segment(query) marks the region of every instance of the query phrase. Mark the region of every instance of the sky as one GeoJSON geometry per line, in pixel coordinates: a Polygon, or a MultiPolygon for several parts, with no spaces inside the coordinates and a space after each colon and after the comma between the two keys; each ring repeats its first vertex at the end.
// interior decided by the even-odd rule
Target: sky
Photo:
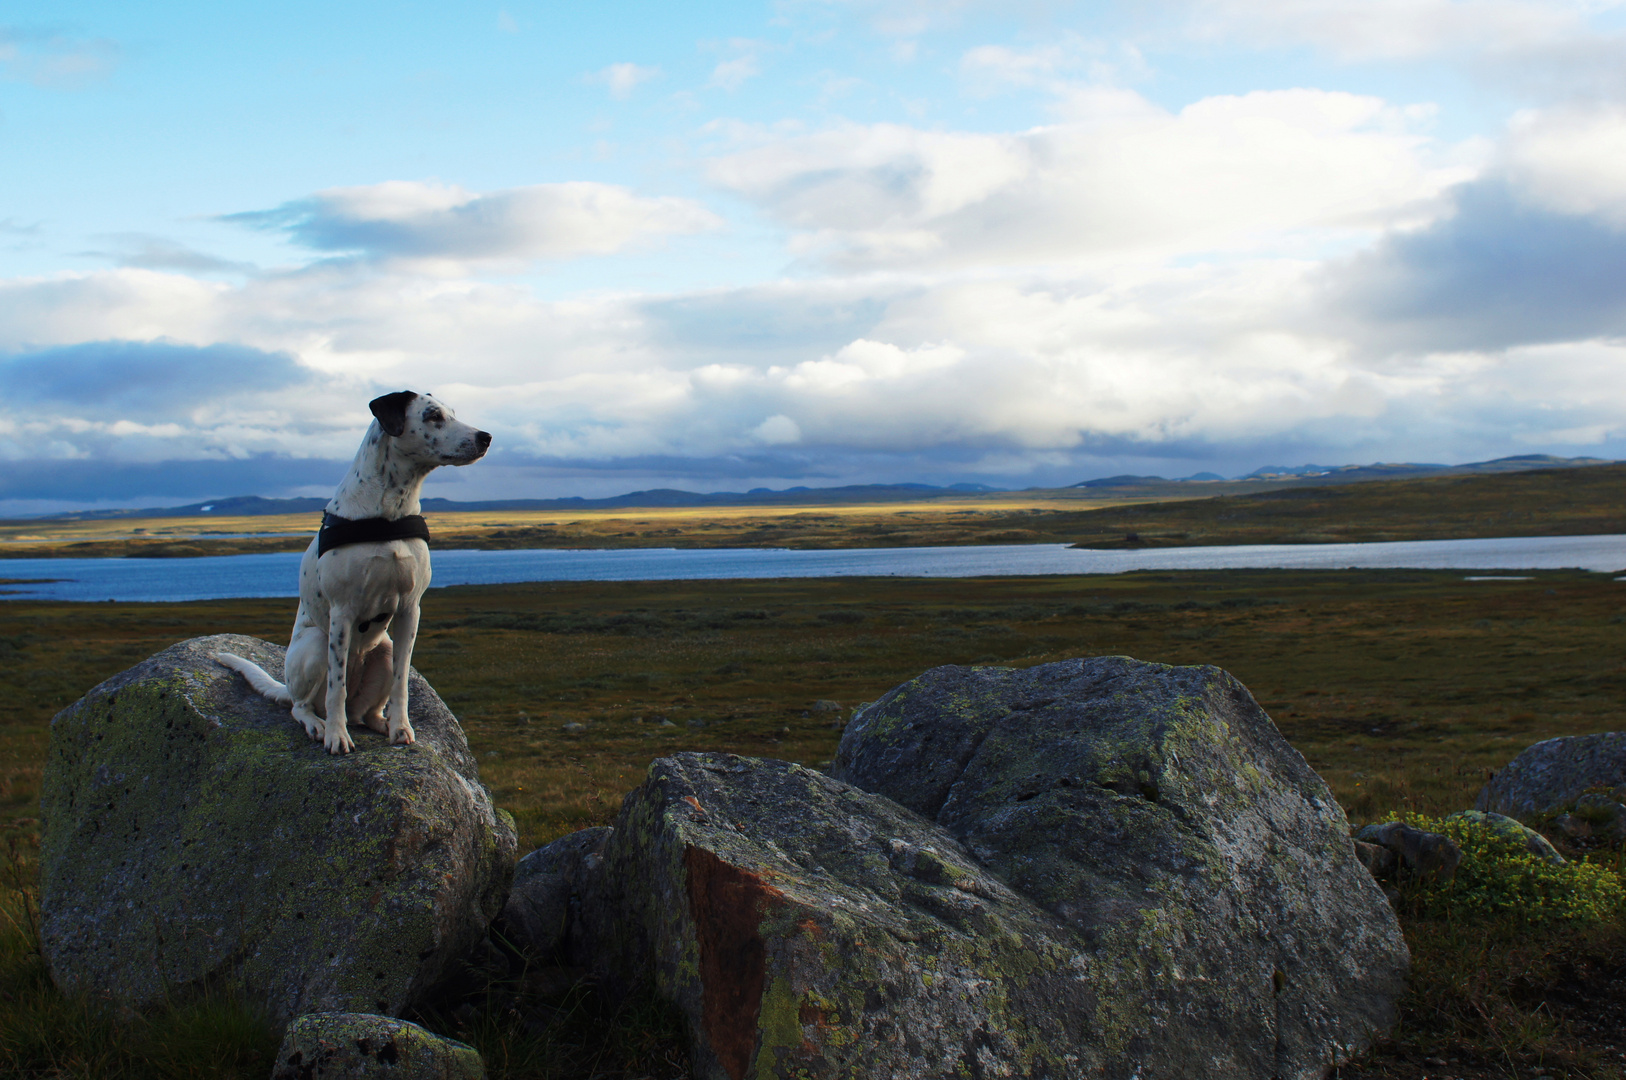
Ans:
{"type": "Polygon", "coordinates": [[[425,493],[455,499],[594,497],[664,486],[700,491],[874,483],[1060,486],[1115,473],[1235,476],[1265,465],[1475,461],[1522,453],[1626,458],[1626,4],[1608,0],[1152,0],[1123,4],[1028,0],[732,0],[708,3],[150,3],[14,0],[0,12],[0,515],[240,496],[328,495],[345,471],[380,393],[429,390],[495,439],[485,461],[432,474],[425,493]]]}

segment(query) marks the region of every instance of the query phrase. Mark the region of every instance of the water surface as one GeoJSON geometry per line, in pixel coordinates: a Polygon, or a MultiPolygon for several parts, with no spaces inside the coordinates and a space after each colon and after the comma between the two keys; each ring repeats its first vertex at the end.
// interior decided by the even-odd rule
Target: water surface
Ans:
{"type": "MultiPolygon", "coordinates": [[[[1626,535],[1338,544],[1225,546],[1103,551],[1075,549],[1060,544],[827,550],[747,549],[435,550],[434,586],[561,580],[654,580],[855,576],[951,577],[1027,575],[1116,574],[1135,570],[1408,568],[1494,571],[1575,568],[1614,573],[1626,569],[1626,535]]],[[[297,595],[296,574],[301,552],[189,558],[0,559],[0,579],[31,579],[0,586],[0,594],[14,598],[84,601],[169,601],[297,595]]]]}

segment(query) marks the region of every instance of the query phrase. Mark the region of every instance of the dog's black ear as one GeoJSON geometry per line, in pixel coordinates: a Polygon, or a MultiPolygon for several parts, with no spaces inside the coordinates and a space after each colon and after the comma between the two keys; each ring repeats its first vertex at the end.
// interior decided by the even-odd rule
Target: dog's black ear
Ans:
{"type": "Polygon", "coordinates": [[[406,409],[410,402],[418,396],[414,391],[400,391],[381,396],[371,401],[368,406],[387,434],[393,437],[400,436],[405,429],[406,409]]]}

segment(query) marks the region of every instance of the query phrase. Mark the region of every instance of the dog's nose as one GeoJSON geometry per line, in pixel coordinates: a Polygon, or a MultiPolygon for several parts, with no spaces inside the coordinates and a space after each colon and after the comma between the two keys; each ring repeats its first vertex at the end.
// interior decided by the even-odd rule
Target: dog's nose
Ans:
{"type": "Polygon", "coordinates": [[[477,431],[475,434],[475,441],[479,449],[482,453],[487,450],[492,440],[490,433],[483,431],[477,431]]]}

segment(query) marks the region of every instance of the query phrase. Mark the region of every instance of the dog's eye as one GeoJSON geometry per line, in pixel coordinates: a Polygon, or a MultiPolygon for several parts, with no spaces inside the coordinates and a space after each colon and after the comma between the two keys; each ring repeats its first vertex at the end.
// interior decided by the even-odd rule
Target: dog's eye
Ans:
{"type": "Polygon", "coordinates": [[[444,419],[444,415],[440,409],[432,407],[426,410],[423,414],[422,418],[424,422],[432,424],[438,424],[442,423],[444,419]]]}

